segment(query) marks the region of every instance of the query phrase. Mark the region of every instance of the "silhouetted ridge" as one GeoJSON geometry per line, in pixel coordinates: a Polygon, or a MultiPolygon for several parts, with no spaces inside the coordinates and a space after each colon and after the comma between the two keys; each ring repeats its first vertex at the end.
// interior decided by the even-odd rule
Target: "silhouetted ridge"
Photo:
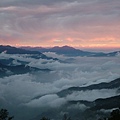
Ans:
{"type": "Polygon", "coordinates": [[[80,100],[75,100],[77,101],[74,100],[68,101],[68,105],[75,104],[79,104],[77,103],[82,104],[83,104],[90,107],[91,110],[94,110],[107,109],[117,108],[120,107],[120,95],[116,95],[118,96],[114,96],[107,98],[103,98],[95,99],[97,100],[90,102],[92,101],[80,100]]]}
{"type": "Polygon", "coordinates": [[[83,56],[92,57],[108,57],[117,56],[120,51],[110,52],[111,53],[96,52],[91,52],[78,49],[76,49],[72,47],[65,45],[67,46],[61,46],[63,47],[56,46],[52,48],[48,48],[36,47],[21,47],[27,50],[35,50],[41,52],[55,52],[55,53],[64,55],[69,56],[80,56],[85,57],[83,56]]]}
{"type": "Polygon", "coordinates": [[[18,48],[9,46],[4,46],[0,45],[0,53],[5,52],[8,54],[43,54],[37,51],[31,51],[18,48]]]}
{"type": "Polygon", "coordinates": [[[108,83],[104,82],[103,83],[95,84],[89,86],[83,87],[71,87],[67,89],[61,91],[57,93],[58,95],[62,97],[72,93],[74,91],[80,91],[93,90],[106,89],[110,89],[119,88],[120,86],[120,78],[119,78],[117,79],[116,79],[108,83]]]}
{"type": "Polygon", "coordinates": [[[23,74],[37,71],[50,71],[50,69],[41,69],[37,68],[24,65],[20,65],[12,66],[5,65],[0,63],[0,77],[2,77],[16,74],[23,74]]]}

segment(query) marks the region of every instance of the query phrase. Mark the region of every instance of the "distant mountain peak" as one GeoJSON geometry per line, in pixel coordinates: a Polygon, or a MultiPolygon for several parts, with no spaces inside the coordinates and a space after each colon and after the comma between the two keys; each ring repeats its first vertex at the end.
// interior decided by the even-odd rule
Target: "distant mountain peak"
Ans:
{"type": "Polygon", "coordinates": [[[14,54],[43,54],[37,51],[31,51],[20,48],[18,48],[11,46],[7,45],[7,46],[0,45],[0,53],[14,54]]]}
{"type": "Polygon", "coordinates": [[[65,45],[65,46],[58,47],[60,46],[55,46],[52,48],[50,49],[55,49],[60,50],[64,49],[65,50],[69,50],[74,49],[75,51],[75,48],[65,45]]]}
{"type": "Polygon", "coordinates": [[[62,48],[71,49],[76,49],[73,47],[69,46],[65,45],[65,46],[60,47],[62,48]]]}
{"type": "Polygon", "coordinates": [[[120,56],[120,51],[110,52],[111,53],[96,52],[85,51],[83,50],[77,49],[73,47],[67,45],[63,46],[59,47],[61,46],[55,46],[51,48],[47,48],[37,47],[26,48],[24,47],[22,48],[27,50],[34,51],[44,52],[42,53],[47,52],[55,52],[56,54],[60,54],[73,57],[77,56],[86,57],[107,57],[120,56]]]}

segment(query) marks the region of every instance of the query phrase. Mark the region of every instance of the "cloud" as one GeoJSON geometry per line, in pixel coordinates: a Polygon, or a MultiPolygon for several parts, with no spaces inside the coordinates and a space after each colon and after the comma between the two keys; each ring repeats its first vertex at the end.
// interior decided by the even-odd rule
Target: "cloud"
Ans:
{"type": "MultiPolygon", "coordinates": [[[[0,55],[0,59],[6,59],[7,60],[11,58],[15,60],[23,61],[24,62],[28,62],[28,63],[35,60],[34,58],[31,58],[31,55],[27,55],[13,54],[7,54],[4,52],[3,51],[0,55]]],[[[14,61],[13,60],[13,62],[14,62],[14,61]]]]}
{"type": "MultiPolygon", "coordinates": [[[[30,98],[34,98],[36,96],[52,93],[55,93],[63,89],[65,89],[74,86],[85,86],[93,84],[95,84],[103,82],[109,82],[114,79],[119,77],[120,73],[119,67],[120,69],[119,57],[103,58],[94,58],[80,57],[76,57],[74,62],[72,63],[61,63],[57,61],[50,60],[37,59],[29,58],[29,57],[25,55],[21,56],[17,55],[13,55],[9,56],[8,54],[2,54],[4,53],[0,54],[1,58],[7,59],[10,57],[15,59],[16,60],[21,60],[25,62],[29,62],[29,65],[33,67],[42,68],[40,69],[48,68],[53,70],[53,71],[45,73],[46,72],[37,72],[34,74],[14,75],[9,77],[1,78],[1,90],[5,93],[1,95],[1,96],[6,94],[7,100],[9,97],[7,96],[15,97],[13,98],[20,100],[22,103],[22,97],[27,100],[30,100],[30,98]]],[[[61,59],[66,59],[66,57],[62,56],[61,59]]]]}
{"type": "Polygon", "coordinates": [[[83,111],[87,109],[88,108],[90,107],[88,107],[83,104],[78,103],[75,105],[68,106],[67,110],[68,108],[68,110],[71,109],[75,109],[83,111]]]}
{"type": "MultiPolygon", "coordinates": [[[[38,79],[42,76],[41,82],[47,82],[52,81],[54,85],[55,86],[61,89],[66,88],[72,86],[77,86],[94,84],[102,82],[108,82],[118,77],[119,77],[120,72],[119,71],[120,66],[119,61],[119,57],[107,58],[93,58],[77,57],[73,59],[75,60],[70,63],[61,63],[57,61],[52,60],[36,59],[32,58],[28,55],[12,55],[1,53],[3,54],[0,54],[1,59],[7,59],[12,58],[16,60],[27,62],[29,63],[28,65],[32,67],[36,67],[42,69],[48,68],[52,70],[49,74],[46,74],[50,77],[43,77],[46,75],[41,73],[41,74],[37,76],[40,76],[35,78],[38,79]]],[[[65,60],[70,58],[68,57],[56,55],[52,55],[59,58],[62,60],[65,60]]]]}
{"type": "Polygon", "coordinates": [[[67,95],[66,99],[69,100],[82,100],[93,101],[100,98],[107,98],[118,95],[116,92],[117,92],[117,89],[102,89],[100,90],[91,90],[85,91],[73,92],[72,94],[68,95],[67,95]]]}
{"type": "Polygon", "coordinates": [[[46,95],[41,97],[41,98],[33,100],[26,104],[24,104],[30,107],[59,107],[67,102],[66,101],[64,98],[60,98],[55,94],[51,94],[53,95],[46,95]]]}
{"type": "Polygon", "coordinates": [[[52,92],[53,93],[59,90],[53,86],[49,83],[42,83],[37,81],[37,83],[34,79],[34,76],[33,76],[29,74],[25,74],[21,75],[14,75],[9,77],[1,78],[0,79],[0,90],[2,91],[0,95],[1,96],[2,96],[12,104],[14,103],[14,105],[16,101],[18,105],[19,104],[26,102],[27,102],[31,99],[39,94],[40,95],[47,94],[52,92]],[[12,99],[14,99],[14,102],[13,101],[12,99]]]}
{"type": "MultiPolygon", "coordinates": [[[[116,93],[116,89],[109,89],[111,90],[106,89],[98,90],[86,91],[74,92],[66,97],[67,98],[60,98],[54,93],[56,93],[64,89],[74,86],[86,86],[103,82],[109,82],[119,77],[120,77],[120,66],[119,57],[101,57],[97,58],[93,57],[75,57],[74,60],[69,63],[62,63],[58,61],[50,60],[39,59],[31,58],[30,55],[10,55],[3,53],[1,54],[0,55],[0,59],[7,59],[11,58],[15,59],[15,63],[16,65],[16,60],[20,60],[26,62],[28,62],[28,65],[39,68],[49,68],[53,70],[49,72],[42,72],[30,73],[19,75],[13,75],[8,77],[0,78],[0,101],[2,104],[2,106],[9,106],[10,109],[13,108],[15,112],[16,108],[17,110],[16,106],[20,107],[19,111],[20,110],[22,109],[34,111],[34,109],[39,109],[40,107],[44,108],[49,107],[57,108],[65,104],[67,100],[87,100],[91,101],[96,99],[99,98],[104,98],[113,96],[118,94],[120,93],[116,93]]],[[[52,53],[48,53],[46,54],[52,55],[61,59],[61,60],[72,59],[72,57],[60,56],[52,53]]],[[[82,109],[82,108],[86,109],[86,106],[78,105],[78,108],[82,109]]],[[[44,109],[40,111],[43,113],[44,109]]]]}
{"type": "Polygon", "coordinates": [[[120,2],[116,0],[112,1],[110,0],[109,2],[106,0],[101,1],[101,0],[96,1],[96,0],[91,1],[85,0],[87,1],[79,0],[45,0],[47,1],[39,0],[35,0],[34,2],[31,0],[6,0],[4,1],[0,1],[0,28],[1,26],[0,35],[0,41],[2,44],[6,44],[17,45],[15,44],[24,45],[37,45],[44,46],[63,45],[67,44],[75,46],[79,45],[88,46],[92,43],[93,46],[98,45],[104,46],[102,45],[108,46],[108,41],[110,46],[117,46],[120,44],[119,41],[120,36],[119,35],[119,23],[120,19],[119,14],[119,9],[120,2]],[[68,40],[70,37],[71,41],[68,40]],[[57,41],[60,40],[59,42],[57,41]]]}
{"type": "Polygon", "coordinates": [[[63,55],[59,55],[53,52],[46,52],[42,53],[49,57],[58,58],[60,60],[65,61],[63,60],[67,59],[67,57],[63,55]]]}
{"type": "Polygon", "coordinates": [[[90,2],[87,0],[86,1],[80,0],[73,0],[75,1],[71,0],[60,0],[62,1],[56,0],[45,0],[47,1],[39,0],[34,0],[34,2],[31,0],[11,0],[7,1],[9,0],[3,0],[5,1],[0,1],[2,7],[3,6],[11,6],[11,5],[15,6],[19,6],[23,5],[21,6],[28,5],[39,5],[37,4],[42,5],[46,5],[47,6],[57,4],[63,3],[67,3],[78,2],[83,3],[90,2]]]}

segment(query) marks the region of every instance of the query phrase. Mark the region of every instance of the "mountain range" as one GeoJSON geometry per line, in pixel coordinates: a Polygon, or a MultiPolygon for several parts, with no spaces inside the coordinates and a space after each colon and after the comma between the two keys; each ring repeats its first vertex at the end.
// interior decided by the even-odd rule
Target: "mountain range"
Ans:
{"type": "MultiPolygon", "coordinates": [[[[80,87],[70,87],[66,89],[60,91],[56,93],[59,97],[66,97],[68,95],[72,94],[73,92],[84,91],[96,90],[107,89],[117,89],[117,92],[120,93],[120,78],[118,78],[110,82],[104,82],[96,84],[88,85],[90,86],[80,87]]],[[[42,95],[38,96],[37,96],[31,100],[38,99],[39,99],[39,98],[44,96],[45,95],[40,96],[42,95]]]]}
{"type": "Polygon", "coordinates": [[[37,71],[43,71],[47,72],[51,70],[46,68],[44,69],[42,69],[28,66],[28,65],[30,62],[31,61],[26,61],[23,59],[22,58],[29,59],[33,58],[34,59],[39,59],[52,60],[50,59],[55,60],[59,60],[56,58],[48,57],[40,52],[36,51],[32,51],[26,50],[23,49],[10,46],[6,46],[0,45],[0,55],[1,53],[2,57],[0,57],[0,77],[3,77],[12,75],[29,73],[37,71]],[[19,57],[19,55],[23,55],[23,57],[21,57],[23,58],[19,57]],[[13,56],[13,57],[10,56],[14,55],[13,56]],[[15,57],[16,56],[18,57],[15,57]]]}
{"type": "MultiPolygon", "coordinates": [[[[66,111],[70,114],[68,114],[71,118],[75,119],[86,120],[98,120],[99,116],[101,117],[104,116],[104,117],[108,115],[110,113],[104,111],[109,111],[115,108],[119,108],[120,106],[120,78],[119,78],[109,82],[105,82],[97,84],[91,85],[84,87],[71,87],[67,89],[61,91],[57,93],[56,93],[60,98],[63,97],[65,98],[68,95],[72,94],[73,92],[82,91],[96,90],[107,89],[117,89],[118,94],[115,95],[115,96],[103,98],[99,98],[95,100],[91,101],[87,100],[69,100],[63,105],[58,109],[54,108],[48,109],[48,110],[44,112],[32,119],[30,120],[36,120],[42,116],[47,116],[47,117],[52,119],[53,115],[55,120],[56,119],[60,120],[61,116],[61,111],[67,114],[66,111]],[[74,107],[77,106],[79,107],[74,107]]],[[[43,96],[38,96],[31,100],[41,99],[39,98],[43,96]]]]}
{"type": "Polygon", "coordinates": [[[73,48],[73,47],[68,46],[64,46],[60,47],[56,46],[52,48],[48,48],[36,47],[20,47],[23,49],[34,51],[38,51],[43,53],[44,52],[55,52],[56,54],[60,54],[68,56],[74,56],[72,57],[76,56],[80,56],[85,57],[83,56],[92,57],[110,57],[117,56],[120,52],[120,51],[110,52],[111,53],[97,52],[93,52],[85,51],[78,49],[73,48]]]}
{"type": "Polygon", "coordinates": [[[31,51],[23,49],[10,46],[6,46],[0,45],[0,53],[4,52],[8,54],[43,54],[37,51],[31,51]]]}
{"type": "Polygon", "coordinates": [[[6,46],[0,45],[0,53],[13,54],[25,54],[32,55],[29,57],[37,59],[43,58],[41,59],[46,59],[50,60],[48,59],[59,60],[56,58],[49,57],[38,51],[33,50],[33,51],[28,50],[20,48],[12,47],[14,46],[8,46],[10,45],[6,46]]]}
{"type": "MultiPolygon", "coordinates": [[[[29,101],[25,102],[25,104],[31,102],[29,103],[34,102],[33,103],[42,99],[48,95],[54,95],[58,97],[57,102],[61,102],[61,100],[65,100],[61,106],[57,107],[58,108],[54,107],[54,103],[56,107],[57,106],[54,102],[51,107],[46,107],[41,111],[42,108],[36,108],[34,110],[36,109],[37,113],[31,120],[37,120],[45,116],[51,119],[62,120],[60,119],[64,116],[63,115],[68,113],[71,118],[71,119],[90,120],[98,120],[98,117],[103,115],[103,116],[109,113],[110,112],[102,112],[104,111],[108,111],[115,108],[120,107],[120,78],[113,80],[109,82],[106,82],[98,83],[86,86],[76,86],[70,87],[66,89],[62,89],[61,91],[57,92],[43,94],[38,95],[38,93],[31,97],[29,101]],[[105,93],[102,97],[101,92],[104,92],[105,89],[105,93]],[[93,99],[89,99],[89,96],[91,97],[93,99]],[[111,90],[114,93],[110,93],[111,90]],[[96,95],[97,93],[99,94],[100,92],[100,95],[96,95]],[[84,95],[89,95],[87,97],[84,95]],[[109,92],[108,94],[106,93],[109,92]],[[73,95],[75,94],[76,96],[73,95]],[[83,97],[85,96],[86,98],[83,97]]],[[[120,51],[110,52],[111,53],[95,52],[84,51],[67,46],[59,47],[58,46],[51,48],[46,48],[34,47],[36,48],[26,47],[18,48],[10,46],[4,46],[0,45],[0,78],[6,77],[7,76],[8,77],[12,75],[24,74],[29,73],[33,74],[38,71],[41,71],[48,72],[52,70],[48,69],[40,69],[41,65],[39,68],[35,67],[29,66],[32,61],[34,61],[34,63],[43,61],[45,61],[41,63],[43,66],[52,59],[52,61],[57,60],[59,60],[56,58],[49,57],[45,55],[44,56],[44,52],[54,52],[57,54],[73,57],[73,58],[77,56],[85,57],[113,57],[119,55],[120,51]]],[[[30,108],[32,112],[32,110],[30,107],[29,110],[30,108]]],[[[39,93],[39,88],[38,91],[39,93]]]]}
{"type": "Polygon", "coordinates": [[[21,74],[22,74],[34,72],[39,71],[45,71],[46,72],[51,70],[47,69],[40,69],[28,66],[24,65],[18,65],[14,66],[6,65],[0,63],[0,77],[3,77],[18,74],[16,75],[21,74]]]}
{"type": "Polygon", "coordinates": [[[118,88],[119,90],[120,86],[120,78],[119,78],[117,79],[116,79],[112,81],[107,83],[108,82],[103,82],[98,84],[94,84],[84,87],[71,87],[67,89],[65,89],[57,93],[58,96],[63,97],[67,96],[68,95],[74,93],[72,92],[81,91],[94,90],[107,89],[111,89],[118,88]]]}
{"type": "Polygon", "coordinates": [[[42,58],[45,59],[53,59],[57,60],[57,58],[54,58],[48,57],[42,53],[47,52],[54,52],[54,53],[68,56],[73,57],[77,56],[86,57],[84,56],[89,57],[112,57],[116,56],[120,54],[120,51],[116,51],[107,53],[101,52],[93,52],[85,51],[78,49],[72,48],[74,47],[66,46],[61,46],[63,47],[56,46],[51,48],[35,47],[22,47],[18,48],[10,46],[6,46],[0,45],[0,53],[4,52],[8,54],[34,54],[34,56],[32,57],[39,58],[38,55],[42,58]]]}

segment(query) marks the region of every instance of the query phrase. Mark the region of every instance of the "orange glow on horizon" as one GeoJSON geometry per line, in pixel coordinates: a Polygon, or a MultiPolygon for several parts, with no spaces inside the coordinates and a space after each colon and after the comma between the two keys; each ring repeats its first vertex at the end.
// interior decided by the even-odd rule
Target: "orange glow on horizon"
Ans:
{"type": "MultiPolygon", "coordinates": [[[[102,50],[102,49],[106,49],[107,50],[107,49],[120,49],[120,45],[105,45],[105,44],[104,45],[100,45],[100,44],[90,44],[90,45],[73,45],[71,44],[69,45],[69,44],[65,44],[65,45],[50,45],[50,44],[49,45],[42,45],[42,44],[41,45],[32,45],[32,44],[15,44],[15,45],[13,45],[13,46],[15,46],[15,47],[24,47],[24,46],[28,46],[28,47],[47,47],[47,48],[54,47],[54,46],[59,46],[59,47],[65,46],[65,45],[70,46],[70,47],[79,48],[79,49],[101,49],[102,50]]],[[[12,45],[11,46],[12,46],[12,45]]]]}
{"type": "Polygon", "coordinates": [[[120,41],[115,39],[114,37],[105,37],[90,39],[87,40],[87,39],[82,40],[81,38],[77,38],[70,36],[72,37],[57,37],[49,39],[47,38],[48,39],[39,40],[40,35],[36,36],[36,38],[33,34],[33,39],[34,37],[35,41],[30,39],[26,40],[20,40],[16,39],[12,40],[11,38],[10,42],[11,41],[10,43],[7,39],[7,42],[3,42],[6,40],[0,40],[0,43],[3,45],[8,45],[18,47],[24,46],[37,47],[51,47],[58,46],[62,47],[60,46],[66,46],[64,45],[70,46],[75,48],[84,49],[102,49],[100,50],[105,49],[120,49],[120,41]]]}

